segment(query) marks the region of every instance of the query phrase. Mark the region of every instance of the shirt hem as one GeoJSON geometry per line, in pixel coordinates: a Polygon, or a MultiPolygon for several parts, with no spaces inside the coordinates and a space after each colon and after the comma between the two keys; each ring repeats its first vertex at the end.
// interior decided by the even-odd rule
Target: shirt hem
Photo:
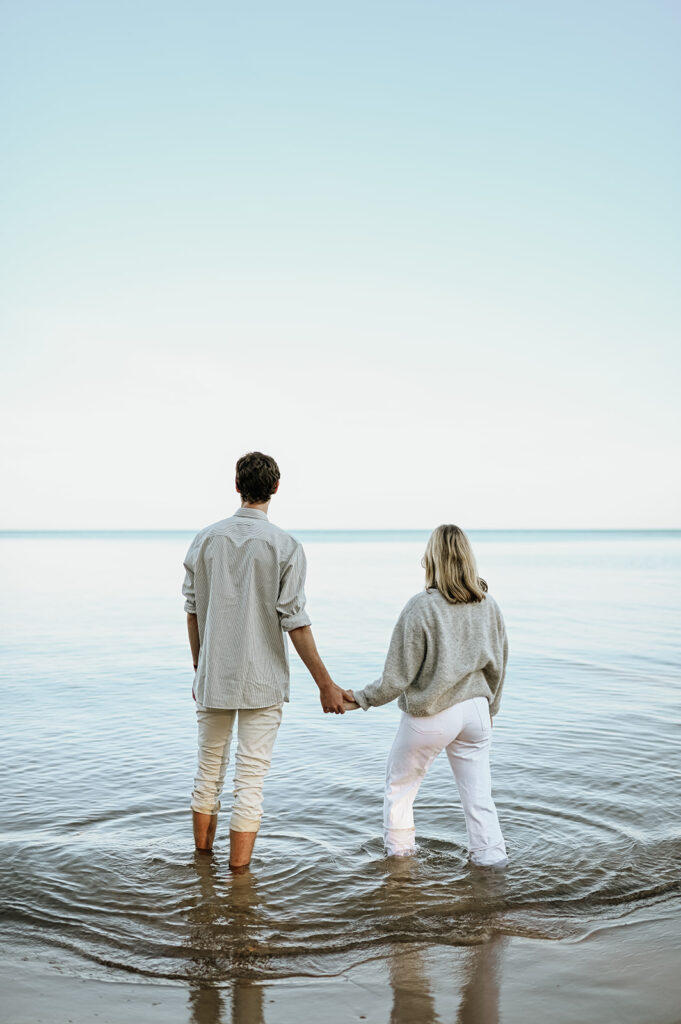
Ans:
{"type": "Polygon", "coordinates": [[[196,700],[196,711],[229,711],[252,710],[264,710],[276,707],[280,707],[285,703],[289,703],[289,697],[284,698],[265,704],[248,705],[240,704],[236,706],[223,707],[212,704],[207,706],[196,700]]]}

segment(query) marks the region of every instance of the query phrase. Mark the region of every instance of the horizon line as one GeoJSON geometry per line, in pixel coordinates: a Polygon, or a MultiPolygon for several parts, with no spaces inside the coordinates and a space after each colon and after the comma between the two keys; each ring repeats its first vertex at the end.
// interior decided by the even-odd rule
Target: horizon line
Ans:
{"type": "MultiPolygon", "coordinates": [[[[140,527],[107,528],[103,527],[67,527],[63,528],[23,527],[0,528],[0,536],[23,534],[121,534],[195,534],[203,528],[183,527],[164,528],[140,527]]],[[[475,533],[665,533],[681,533],[681,526],[676,527],[500,527],[466,527],[467,531],[475,533]]],[[[287,527],[287,532],[310,533],[430,533],[434,527],[392,527],[388,528],[366,527],[287,527]]]]}

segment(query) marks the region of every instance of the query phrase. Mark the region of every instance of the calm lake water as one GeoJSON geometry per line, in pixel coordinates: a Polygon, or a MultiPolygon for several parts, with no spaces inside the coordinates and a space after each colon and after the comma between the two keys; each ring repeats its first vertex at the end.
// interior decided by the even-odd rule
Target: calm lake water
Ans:
{"type": "MultiPolygon", "coordinates": [[[[472,533],[480,569],[506,616],[512,655],[493,741],[493,788],[511,859],[507,870],[486,875],[467,868],[464,820],[446,758],[437,759],[415,805],[419,856],[396,863],[384,857],[381,836],[382,787],[386,758],[400,715],[396,705],[338,717],[322,715],[314,684],[292,653],[292,688],[266,786],[265,815],[251,875],[232,878],[228,870],[228,816],[223,814],[214,858],[194,857],[188,806],[196,757],[191,665],[180,589],[189,534],[7,534],[0,536],[4,740],[0,757],[3,792],[0,885],[5,929],[18,951],[61,952],[87,976],[129,975],[217,984],[235,977],[265,978],[332,973],[407,941],[467,946],[495,934],[554,938],[585,933],[601,920],[623,918],[644,906],[666,912],[680,894],[681,792],[678,755],[681,647],[681,533],[554,533],[472,533]]],[[[420,562],[427,534],[300,534],[308,554],[308,605],[319,647],[338,684],[358,688],[379,674],[395,619],[406,600],[423,586],[420,562]]]]}

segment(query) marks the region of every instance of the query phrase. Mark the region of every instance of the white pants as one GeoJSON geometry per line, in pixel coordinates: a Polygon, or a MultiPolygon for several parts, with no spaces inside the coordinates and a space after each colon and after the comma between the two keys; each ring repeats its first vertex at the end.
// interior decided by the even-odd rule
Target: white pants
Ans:
{"type": "Polygon", "coordinates": [[[238,717],[234,786],[234,801],[229,829],[240,832],[258,831],[262,815],[263,783],[270,766],[274,744],[282,716],[282,704],[266,708],[231,710],[197,707],[198,737],[198,765],[191,806],[194,811],[216,815],[220,808],[220,798],[229,757],[234,721],[238,717]]]}
{"type": "Polygon", "coordinates": [[[415,717],[404,712],[388,760],[384,809],[384,832],[387,851],[392,855],[404,855],[415,851],[413,804],[423,779],[436,756],[445,748],[456,781],[466,821],[470,860],[478,866],[503,865],[507,861],[505,845],[491,793],[489,754],[492,727],[487,698],[477,697],[461,702],[433,716],[415,717]]]}

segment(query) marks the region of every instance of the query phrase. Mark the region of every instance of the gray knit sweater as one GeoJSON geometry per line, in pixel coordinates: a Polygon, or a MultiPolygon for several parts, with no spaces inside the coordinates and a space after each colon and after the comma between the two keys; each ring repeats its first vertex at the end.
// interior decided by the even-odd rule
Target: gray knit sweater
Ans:
{"type": "Polygon", "coordinates": [[[394,628],[382,676],[361,690],[354,690],[355,701],[364,709],[385,704],[399,697],[398,707],[416,717],[432,715],[469,698],[484,696],[489,700],[491,716],[498,711],[508,655],[508,645],[502,613],[489,593],[481,603],[450,604],[437,589],[430,589],[417,594],[407,602],[394,628]]]}

